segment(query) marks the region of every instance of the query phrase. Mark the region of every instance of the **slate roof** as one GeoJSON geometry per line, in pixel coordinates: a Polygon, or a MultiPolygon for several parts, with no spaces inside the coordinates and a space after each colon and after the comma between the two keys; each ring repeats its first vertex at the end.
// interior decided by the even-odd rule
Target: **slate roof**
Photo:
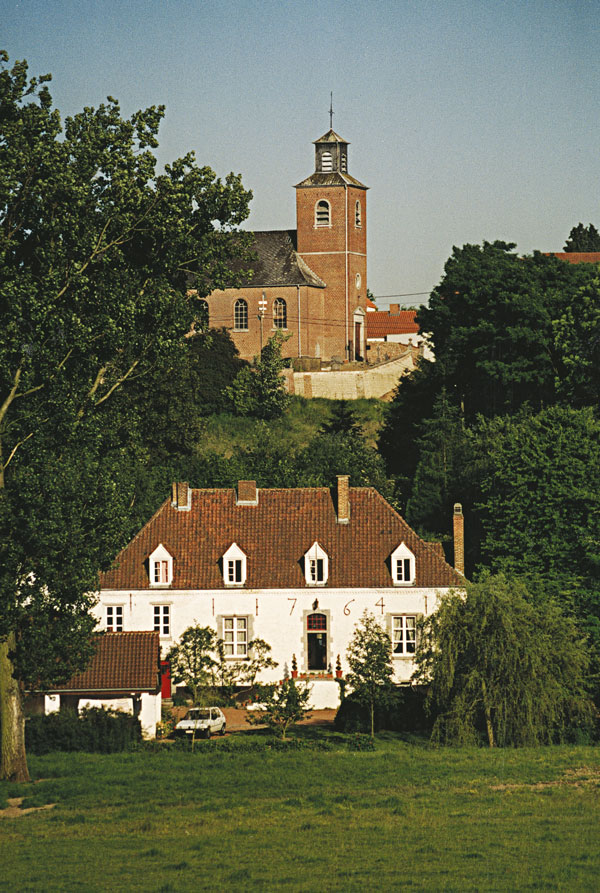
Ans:
{"type": "Polygon", "coordinates": [[[561,260],[566,261],[572,264],[587,263],[600,263],[600,252],[550,252],[549,255],[556,257],[561,260]]]}
{"type": "Polygon", "coordinates": [[[313,142],[314,144],[335,142],[342,143],[349,146],[349,143],[341,137],[332,129],[331,129],[321,137],[313,142]]]}
{"type": "Polygon", "coordinates": [[[96,651],[87,669],[82,673],[75,675],[64,685],[51,689],[55,692],[121,692],[157,692],[159,687],[160,653],[159,632],[149,631],[136,632],[109,632],[95,635],[96,651]]]}
{"type": "Polygon", "coordinates": [[[118,555],[112,569],[101,575],[101,589],[151,589],[148,574],[148,558],[161,542],[173,557],[173,580],[170,589],[181,590],[225,589],[220,559],[234,541],[247,556],[246,589],[301,589],[306,587],[302,558],[316,540],[329,555],[329,575],[327,587],[356,588],[393,587],[389,556],[403,540],[416,556],[416,585],[420,587],[446,587],[464,585],[464,578],[445,562],[437,550],[424,542],[374,488],[350,488],[350,521],[346,525],[337,523],[335,499],[330,489],[324,488],[258,489],[258,505],[236,505],[235,489],[192,489],[191,510],[179,511],[166,501],[130,544],[118,555]]]}
{"type": "Polygon", "coordinates": [[[235,273],[239,273],[251,268],[252,275],[244,279],[243,285],[249,287],[286,286],[311,286],[324,288],[325,284],[308,266],[295,250],[296,242],[296,230],[285,231],[256,231],[250,234],[253,240],[250,250],[257,256],[249,261],[238,261],[231,265],[235,273]]]}
{"type": "Polygon", "coordinates": [[[395,314],[385,311],[374,311],[367,313],[366,320],[367,338],[381,338],[387,335],[396,334],[417,334],[421,331],[416,321],[416,311],[412,310],[405,310],[395,314]]]}
{"type": "Polygon", "coordinates": [[[368,187],[347,173],[343,173],[339,171],[332,171],[330,172],[315,172],[296,185],[296,188],[303,187],[317,187],[347,185],[352,185],[366,190],[368,187]]]}

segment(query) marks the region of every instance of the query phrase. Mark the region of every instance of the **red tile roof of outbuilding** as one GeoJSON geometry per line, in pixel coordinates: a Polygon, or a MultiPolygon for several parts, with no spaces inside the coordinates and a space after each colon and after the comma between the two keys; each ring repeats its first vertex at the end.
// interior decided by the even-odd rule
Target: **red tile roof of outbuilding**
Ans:
{"type": "Polygon", "coordinates": [[[572,264],[587,263],[600,263],[600,252],[549,252],[548,254],[561,260],[566,261],[572,264]]]}
{"type": "Polygon", "coordinates": [[[416,310],[405,310],[393,315],[387,311],[377,311],[369,312],[366,317],[367,338],[381,338],[386,335],[397,334],[412,334],[417,335],[420,329],[415,319],[416,315],[416,310]]]}
{"type": "Polygon", "coordinates": [[[235,489],[193,489],[190,511],[177,510],[167,500],[128,546],[118,555],[112,569],[101,575],[101,589],[151,589],[148,571],[149,557],[161,542],[173,558],[173,581],[169,588],[179,590],[225,589],[220,559],[234,541],[247,557],[246,589],[296,589],[306,587],[302,558],[316,540],[329,556],[328,587],[359,588],[392,587],[389,556],[403,540],[416,557],[416,587],[445,587],[464,585],[464,578],[445,562],[438,552],[419,537],[374,488],[350,488],[350,520],[347,524],[338,523],[331,491],[327,488],[291,489],[258,489],[258,505],[237,505],[235,489]]]}
{"type": "Polygon", "coordinates": [[[85,671],[72,677],[66,684],[51,689],[56,692],[116,692],[120,691],[133,692],[156,692],[158,688],[160,652],[159,632],[151,631],[100,633],[94,636],[96,651],[89,665],[85,671]]]}

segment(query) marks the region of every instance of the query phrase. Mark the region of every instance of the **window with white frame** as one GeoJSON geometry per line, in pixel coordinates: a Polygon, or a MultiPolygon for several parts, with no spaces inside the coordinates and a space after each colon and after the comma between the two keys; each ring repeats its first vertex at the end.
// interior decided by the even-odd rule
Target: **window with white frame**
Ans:
{"type": "Polygon", "coordinates": [[[248,305],[246,300],[242,299],[238,299],[235,303],[234,308],[234,329],[239,330],[248,330],[248,305]]]}
{"type": "Polygon", "coordinates": [[[110,605],[106,607],[106,630],[109,632],[118,632],[123,631],[123,605],[110,606],[110,605]]]}
{"type": "Polygon", "coordinates": [[[171,624],[171,616],[170,605],[153,605],[153,630],[159,632],[161,636],[170,636],[171,624]]]}
{"type": "Polygon", "coordinates": [[[150,556],[149,561],[149,580],[151,586],[167,586],[171,584],[173,576],[173,558],[163,545],[160,543],[150,556]]]}
{"type": "Polygon", "coordinates": [[[417,619],[415,615],[399,615],[392,617],[392,652],[394,656],[410,656],[415,654],[416,648],[416,627],[417,619]]]}
{"type": "Polygon", "coordinates": [[[274,328],[283,329],[287,328],[287,308],[286,301],[282,298],[276,298],[273,304],[273,322],[274,328]]]}
{"type": "Polygon", "coordinates": [[[226,586],[242,586],[246,583],[247,565],[246,554],[238,547],[236,543],[233,543],[223,556],[223,570],[224,582],[226,586]]]}
{"type": "Polygon", "coordinates": [[[228,657],[242,659],[248,657],[248,617],[243,617],[233,616],[233,617],[223,617],[223,637],[225,656],[228,657]]]}
{"type": "Polygon", "coordinates": [[[321,586],[326,584],[328,577],[328,556],[316,540],[304,556],[305,576],[307,585],[312,586],[321,586]]]}
{"type": "Polygon", "coordinates": [[[391,568],[393,581],[394,585],[410,585],[414,583],[415,579],[415,556],[407,547],[403,541],[391,555],[391,568]]]}
{"type": "Polygon", "coordinates": [[[317,202],[315,209],[315,225],[318,227],[328,227],[331,223],[330,203],[324,199],[317,202]]]}

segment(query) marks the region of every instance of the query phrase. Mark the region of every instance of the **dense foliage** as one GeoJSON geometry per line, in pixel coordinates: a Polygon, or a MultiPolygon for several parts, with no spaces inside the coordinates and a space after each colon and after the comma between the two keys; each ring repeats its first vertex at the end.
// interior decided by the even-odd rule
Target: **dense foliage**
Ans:
{"type": "Polygon", "coordinates": [[[423,620],[420,627],[416,658],[417,668],[416,681],[429,686],[430,703],[437,716],[432,737],[438,742],[463,744],[480,743],[485,735],[490,746],[536,745],[588,736],[592,733],[594,710],[586,689],[588,658],[585,643],[575,623],[552,600],[538,599],[536,604],[521,582],[498,576],[488,577],[478,584],[468,586],[466,592],[452,591],[443,597],[437,611],[423,620]]]}
{"type": "Polygon", "coordinates": [[[233,284],[229,261],[239,247],[230,231],[247,216],[249,196],[235,174],[221,182],[208,167],[198,167],[191,153],[157,173],[154,153],[163,107],[152,107],[124,119],[113,98],[98,108],[86,108],[62,124],[47,87],[49,76],[29,79],[25,61],[8,68],[6,53],[0,54],[0,396],[0,711],[2,715],[2,774],[23,778],[27,776],[21,730],[15,733],[9,717],[19,715],[17,682],[53,682],[84,662],[89,653],[89,592],[96,588],[98,569],[105,568],[130,533],[128,509],[134,494],[137,413],[123,396],[134,379],[153,372],[182,350],[195,318],[198,297],[214,288],[233,284]],[[187,286],[189,273],[201,270],[202,291],[190,297],[187,286]],[[69,654],[69,661],[46,660],[52,654],[69,654]]]}
{"type": "Polygon", "coordinates": [[[572,228],[563,250],[566,252],[596,252],[600,251],[600,234],[591,222],[587,227],[580,222],[578,225],[572,228]]]}
{"type": "Polygon", "coordinates": [[[36,715],[29,718],[26,727],[26,744],[29,751],[38,755],[51,753],[57,751],[71,752],[80,751],[92,753],[114,753],[124,751],[141,742],[141,729],[139,720],[132,715],[98,708],[88,708],[79,714],[73,710],[64,710],[46,715],[36,715]]]}

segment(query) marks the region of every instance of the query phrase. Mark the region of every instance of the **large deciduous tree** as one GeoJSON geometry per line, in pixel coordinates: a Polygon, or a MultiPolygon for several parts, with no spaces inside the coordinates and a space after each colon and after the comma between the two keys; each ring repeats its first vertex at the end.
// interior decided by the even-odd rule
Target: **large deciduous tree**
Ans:
{"type": "Polygon", "coordinates": [[[443,596],[436,612],[421,622],[416,656],[417,670],[412,680],[428,686],[428,697],[436,715],[432,739],[442,743],[472,744],[487,739],[489,746],[534,745],[568,739],[591,731],[594,711],[586,689],[589,662],[585,642],[575,623],[552,600],[537,600],[535,604],[522,582],[499,577],[488,577],[478,584],[468,586],[466,592],[452,591],[443,596]]]}
{"type": "Polygon", "coordinates": [[[578,225],[572,228],[563,250],[566,252],[596,252],[600,251],[600,234],[591,222],[587,227],[580,222],[578,225]]]}
{"type": "Polygon", "coordinates": [[[0,501],[0,720],[2,728],[1,777],[24,780],[28,777],[24,745],[21,693],[25,686],[41,688],[63,680],[84,663],[89,651],[89,596],[97,587],[97,570],[106,566],[125,539],[132,484],[128,472],[135,415],[124,396],[129,382],[153,369],[170,354],[179,352],[196,316],[197,300],[213,288],[236,284],[228,269],[234,247],[231,229],[246,217],[250,197],[235,174],[220,182],[209,168],[197,166],[191,153],[157,173],[154,153],[163,107],[152,107],[125,119],[112,97],[97,109],[87,108],[62,124],[47,87],[48,76],[30,79],[25,61],[8,67],[8,55],[0,56],[0,501]],[[196,274],[198,293],[191,298],[186,287],[190,273],[196,274]]]}

